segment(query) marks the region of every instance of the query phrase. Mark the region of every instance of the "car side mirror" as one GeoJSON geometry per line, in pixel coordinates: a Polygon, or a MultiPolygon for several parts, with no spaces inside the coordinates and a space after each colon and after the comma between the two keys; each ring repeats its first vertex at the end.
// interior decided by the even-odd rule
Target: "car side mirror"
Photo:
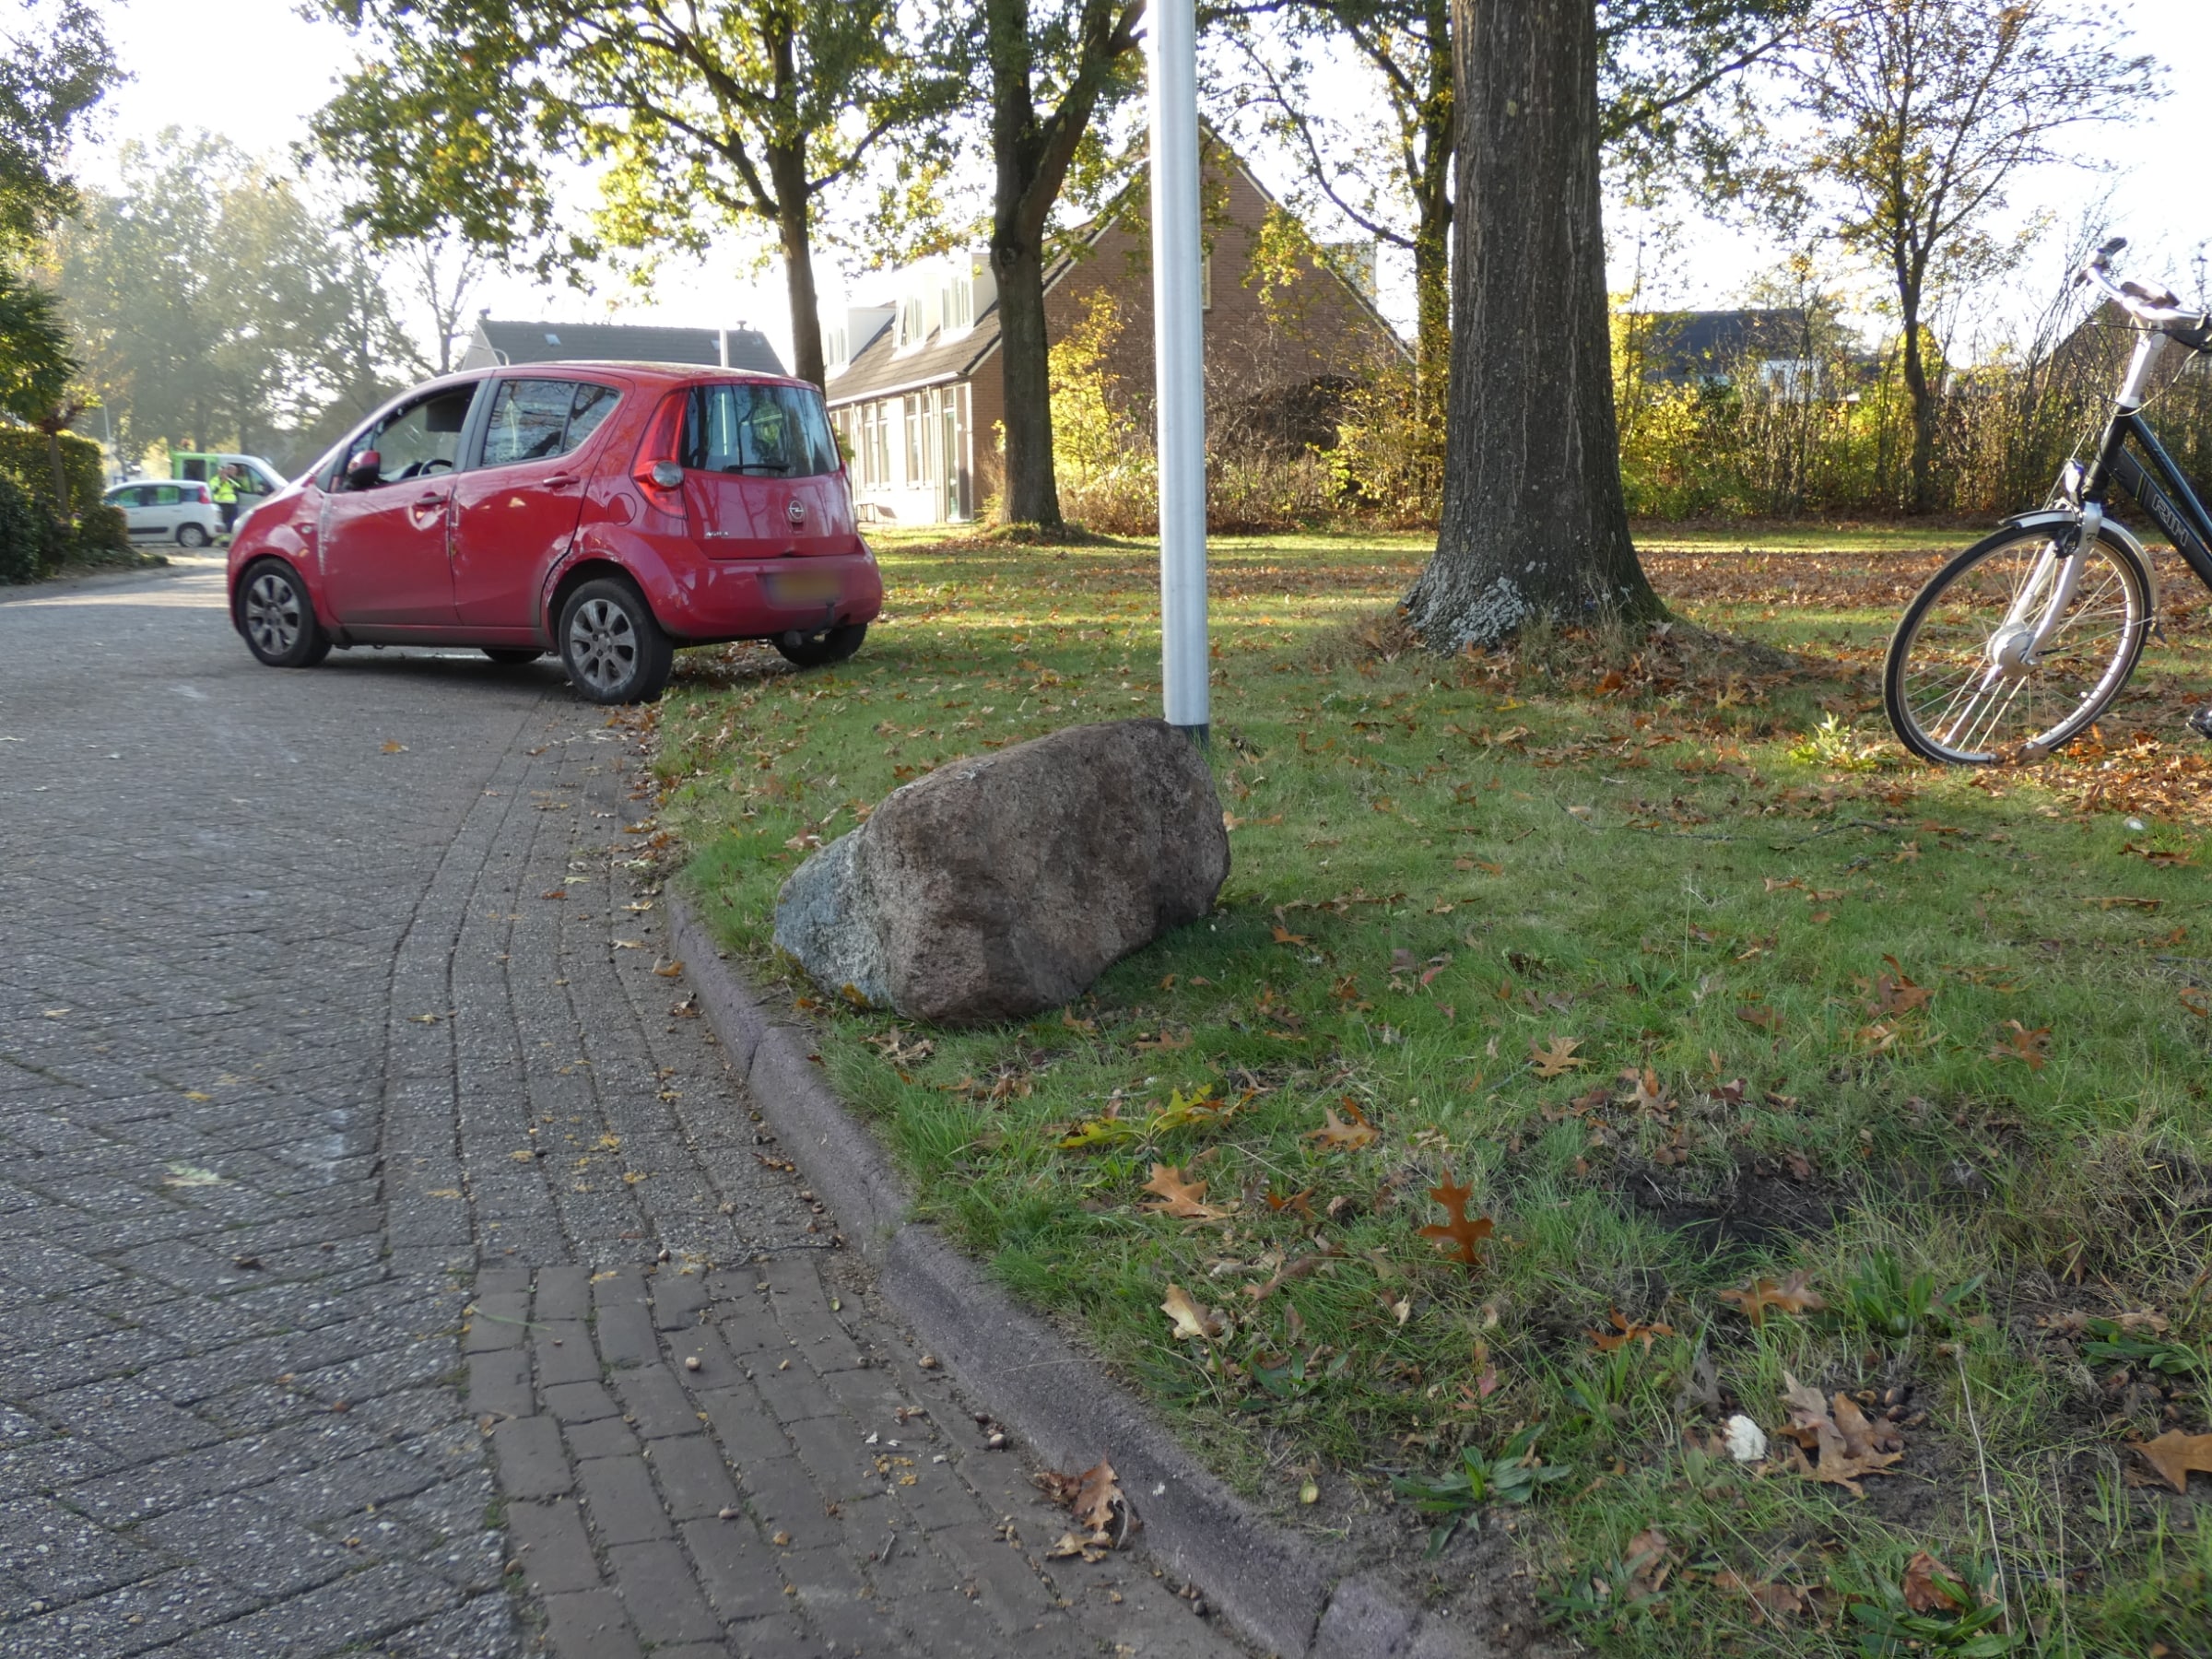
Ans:
{"type": "Polygon", "coordinates": [[[375,450],[359,453],[349,464],[345,479],[347,488],[363,489],[374,487],[382,482],[381,466],[381,454],[375,450]]]}
{"type": "Polygon", "coordinates": [[[651,481],[656,487],[665,489],[676,489],[682,486],[684,476],[683,467],[672,461],[659,461],[651,467],[648,476],[651,481]]]}

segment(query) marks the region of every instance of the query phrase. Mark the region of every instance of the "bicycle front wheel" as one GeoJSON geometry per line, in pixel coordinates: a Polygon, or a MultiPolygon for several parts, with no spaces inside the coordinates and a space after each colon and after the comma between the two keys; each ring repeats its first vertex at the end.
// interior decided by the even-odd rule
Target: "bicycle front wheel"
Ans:
{"type": "Polygon", "coordinates": [[[2078,556],[2085,560],[2074,594],[2039,652],[2029,650],[2066,562],[2058,556],[2068,530],[2044,526],[2009,526],[1959,554],[1934,577],[1909,606],[1891,641],[1885,668],[1885,701],[1890,724],[1906,747],[1930,761],[1968,765],[2039,759],[2078,736],[2121,690],[2136,664],[2151,622],[2148,575],[2133,549],[2107,534],[2078,556]]]}

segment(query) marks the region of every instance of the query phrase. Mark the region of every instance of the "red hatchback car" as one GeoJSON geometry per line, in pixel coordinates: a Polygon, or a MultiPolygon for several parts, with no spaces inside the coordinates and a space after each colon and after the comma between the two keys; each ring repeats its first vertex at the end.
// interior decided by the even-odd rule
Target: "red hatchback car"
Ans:
{"type": "Polygon", "coordinates": [[[228,562],[233,622],[258,660],[275,666],[309,666],[336,649],[366,644],[469,645],[505,664],[559,652],[579,693],[606,704],[653,699],[666,684],[675,645],[755,638],[771,641],[793,663],[807,667],[850,658],[882,607],[881,573],[856,529],[843,466],[817,389],[803,382],[684,366],[583,361],[476,371],[433,381],[395,399],[240,526],[228,562]]]}

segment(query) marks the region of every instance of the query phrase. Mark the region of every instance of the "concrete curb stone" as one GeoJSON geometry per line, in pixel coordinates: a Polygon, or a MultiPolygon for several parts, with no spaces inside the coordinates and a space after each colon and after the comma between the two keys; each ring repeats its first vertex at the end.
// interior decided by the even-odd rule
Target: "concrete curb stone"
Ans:
{"type": "Polygon", "coordinates": [[[929,1226],[911,1220],[912,1198],[874,1135],[828,1085],[806,1028],[776,1018],[724,955],[688,901],[668,890],[669,940],[698,990],[705,1015],[769,1122],[853,1241],[878,1270],[883,1289],[902,1318],[994,1416],[1056,1465],[1077,1468],[1107,1453],[1138,1508],[1146,1547],[1178,1575],[1197,1586],[1243,1636],[1277,1654],[1309,1659],[1482,1659],[1493,1650],[1469,1629],[1428,1618],[1411,1598],[1373,1573],[1355,1573],[1238,1497],[1183,1448],[1136,1397],[1100,1373],[1094,1359],[1014,1300],[929,1226]]]}

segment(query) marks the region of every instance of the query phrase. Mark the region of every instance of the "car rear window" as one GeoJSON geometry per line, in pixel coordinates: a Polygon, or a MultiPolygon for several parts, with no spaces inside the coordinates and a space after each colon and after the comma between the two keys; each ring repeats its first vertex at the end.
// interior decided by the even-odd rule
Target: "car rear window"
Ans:
{"type": "Polygon", "coordinates": [[[688,469],[783,477],[818,476],[836,472],[840,461],[819,395],[813,389],[767,383],[730,382],[694,387],[688,394],[679,459],[688,469]]]}
{"type": "Polygon", "coordinates": [[[567,454],[581,445],[613,408],[618,394],[614,388],[593,382],[560,380],[509,380],[497,388],[485,437],[481,465],[488,468],[567,454]]]}

